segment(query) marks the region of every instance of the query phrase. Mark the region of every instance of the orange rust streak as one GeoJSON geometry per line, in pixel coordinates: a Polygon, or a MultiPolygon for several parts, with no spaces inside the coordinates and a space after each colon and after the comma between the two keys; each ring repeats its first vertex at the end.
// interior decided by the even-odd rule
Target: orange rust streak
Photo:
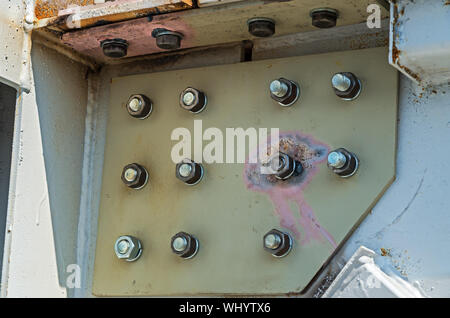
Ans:
{"type": "Polygon", "coordinates": [[[55,17],[58,15],[59,10],[67,9],[68,7],[72,5],[85,6],[94,4],[94,0],[36,0],[35,9],[35,15],[37,19],[42,19],[46,18],[55,17]]]}

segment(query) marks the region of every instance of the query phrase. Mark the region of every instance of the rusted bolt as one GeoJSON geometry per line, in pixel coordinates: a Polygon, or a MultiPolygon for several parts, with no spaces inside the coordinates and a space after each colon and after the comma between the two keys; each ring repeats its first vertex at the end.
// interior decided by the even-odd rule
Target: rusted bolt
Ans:
{"type": "Polygon", "coordinates": [[[337,73],[333,75],[332,80],[331,80],[334,91],[337,96],[344,100],[353,100],[357,98],[360,94],[362,89],[362,85],[360,81],[353,73],[349,72],[340,72],[342,73],[337,73]]]}
{"type": "Polygon", "coordinates": [[[357,157],[354,153],[350,152],[344,148],[340,148],[330,152],[328,155],[327,164],[330,169],[339,176],[344,178],[349,177],[355,174],[357,170],[359,165],[359,161],[357,157]]]}
{"type": "Polygon", "coordinates": [[[102,41],[101,41],[100,45],[102,49],[105,56],[112,58],[121,58],[126,56],[127,54],[127,50],[129,45],[127,41],[123,39],[107,39],[102,41]]]}
{"type": "Polygon", "coordinates": [[[300,95],[300,89],[299,85],[295,82],[284,78],[279,78],[271,82],[269,87],[270,93],[271,98],[278,102],[279,105],[284,106],[290,106],[294,104],[298,99],[300,95]]]}
{"type": "Polygon", "coordinates": [[[310,15],[312,18],[312,25],[319,28],[330,28],[336,26],[336,22],[339,14],[337,10],[330,8],[318,8],[311,10],[310,15]]]}
{"type": "Polygon", "coordinates": [[[176,165],[176,177],[183,182],[188,185],[194,185],[200,182],[202,178],[204,173],[202,165],[195,162],[189,159],[185,159],[176,165]]]}
{"type": "Polygon", "coordinates": [[[248,28],[248,32],[252,35],[258,37],[268,37],[272,36],[275,32],[275,21],[269,18],[252,18],[247,21],[248,28]]]}
{"type": "Polygon", "coordinates": [[[263,238],[263,243],[264,249],[276,257],[283,257],[287,255],[292,249],[293,241],[289,233],[283,232],[276,229],[272,229],[272,230],[265,234],[263,238]]]}
{"type": "Polygon", "coordinates": [[[136,163],[132,163],[125,166],[122,172],[121,178],[125,185],[126,185],[130,188],[138,190],[143,188],[147,184],[148,180],[148,172],[143,166],[136,163]]]}
{"type": "Polygon", "coordinates": [[[197,239],[192,235],[185,232],[180,232],[176,234],[171,238],[171,248],[174,253],[179,256],[185,259],[189,259],[193,257],[197,254],[199,247],[199,243],[197,239]]]}
{"type": "Polygon", "coordinates": [[[152,35],[156,40],[156,44],[160,49],[169,50],[179,49],[181,45],[181,41],[183,37],[181,33],[173,31],[168,30],[163,28],[157,28],[152,31],[152,35]]]}
{"type": "Polygon", "coordinates": [[[180,106],[184,109],[188,110],[193,113],[199,113],[199,112],[203,111],[206,106],[207,102],[207,98],[205,94],[203,92],[191,87],[187,88],[181,92],[180,97],[180,106]]]}
{"type": "Polygon", "coordinates": [[[152,103],[150,99],[146,96],[141,94],[137,94],[130,96],[130,97],[127,103],[127,110],[129,114],[133,117],[140,119],[144,119],[148,117],[151,113],[152,111],[152,103]]]}
{"type": "Polygon", "coordinates": [[[284,153],[280,152],[270,157],[266,165],[267,165],[270,170],[269,171],[273,173],[277,179],[282,180],[286,180],[293,176],[299,175],[303,170],[303,168],[300,162],[295,160],[291,157],[284,153]]]}
{"type": "Polygon", "coordinates": [[[135,261],[141,256],[142,252],[142,245],[139,239],[129,235],[121,236],[116,240],[114,247],[115,253],[119,259],[123,259],[129,262],[135,261]]]}

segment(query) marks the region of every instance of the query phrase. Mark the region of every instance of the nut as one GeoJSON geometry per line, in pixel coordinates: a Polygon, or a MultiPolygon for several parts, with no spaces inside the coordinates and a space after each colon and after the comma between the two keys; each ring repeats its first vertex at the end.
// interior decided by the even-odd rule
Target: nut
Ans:
{"type": "Polygon", "coordinates": [[[132,163],[127,165],[123,168],[121,178],[125,185],[126,185],[130,188],[138,190],[143,188],[147,184],[148,180],[148,174],[147,170],[143,166],[136,163],[132,163]]]}
{"type": "Polygon", "coordinates": [[[362,85],[360,81],[353,73],[349,72],[340,72],[342,73],[337,73],[333,75],[332,80],[331,80],[334,91],[337,96],[344,100],[353,100],[357,98],[360,94],[362,89],[362,85]]]}
{"type": "Polygon", "coordinates": [[[176,177],[183,182],[188,185],[194,185],[200,182],[202,178],[204,173],[203,166],[189,159],[185,159],[176,165],[176,177]]]}
{"type": "Polygon", "coordinates": [[[150,99],[146,96],[141,94],[131,95],[127,103],[126,107],[128,112],[132,117],[140,119],[144,119],[146,118],[151,114],[152,110],[152,103],[150,99]]]}
{"type": "Polygon", "coordinates": [[[272,171],[276,178],[280,180],[286,180],[293,176],[299,175],[303,170],[303,168],[300,162],[295,160],[291,157],[284,153],[280,152],[270,157],[266,165],[269,166],[270,171],[272,171]]]}
{"type": "Polygon", "coordinates": [[[276,257],[283,257],[287,255],[292,249],[293,241],[291,237],[288,233],[280,231],[276,229],[272,229],[272,230],[265,234],[263,238],[263,245],[264,249],[276,257]]]}
{"type": "Polygon", "coordinates": [[[300,95],[300,89],[299,85],[295,82],[284,78],[279,78],[271,82],[269,87],[270,93],[271,98],[278,102],[279,105],[284,106],[290,106],[294,104],[298,99],[300,95]]]}
{"type": "Polygon", "coordinates": [[[120,259],[124,259],[129,262],[135,261],[141,256],[142,252],[142,246],[140,240],[134,237],[129,235],[121,236],[116,240],[114,247],[115,252],[116,256],[120,259]]]}
{"type": "Polygon", "coordinates": [[[127,54],[127,50],[129,45],[127,41],[123,39],[107,39],[102,41],[101,40],[100,46],[102,49],[105,56],[112,58],[121,58],[126,56],[127,54]]]}
{"type": "Polygon", "coordinates": [[[268,37],[272,36],[275,32],[275,21],[271,19],[267,18],[252,18],[247,21],[248,28],[248,32],[252,35],[258,37],[268,37]]]}
{"type": "Polygon", "coordinates": [[[183,37],[181,33],[173,31],[168,30],[163,28],[157,28],[152,31],[152,37],[156,38],[156,44],[160,49],[169,50],[179,49],[181,46],[181,41],[183,37]]]}
{"type": "Polygon", "coordinates": [[[312,25],[319,28],[330,28],[336,26],[336,22],[339,14],[337,10],[330,8],[318,8],[311,10],[310,15],[312,18],[312,25]]]}
{"type": "Polygon", "coordinates": [[[355,154],[350,152],[344,148],[340,148],[330,152],[328,155],[328,160],[327,164],[330,169],[336,174],[341,177],[346,178],[351,176],[355,174],[357,170],[359,165],[359,161],[355,154]]]}
{"type": "Polygon", "coordinates": [[[207,98],[205,94],[203,92],[191,87],[188,87],[180,93],[180,105],[183,109],[188,110],[193,113],[199,113],[205,109],[207,102],[207,98]]]}
{"type": "Polygon", "coordinates": [[[199,244],[197,239],[192,235],[185,232],[179,232],[172,237],[171,242],[171,248],[174,253],[179,256],[185,259],[189,259],[193,257],[197,254],[199,248],[199,244]]]}

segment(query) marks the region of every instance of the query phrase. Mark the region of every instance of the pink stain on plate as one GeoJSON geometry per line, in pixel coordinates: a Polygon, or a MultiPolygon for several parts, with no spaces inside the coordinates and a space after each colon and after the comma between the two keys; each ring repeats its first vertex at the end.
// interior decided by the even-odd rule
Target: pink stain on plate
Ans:
{"type": "MultiPolygon", "coordinates": [[[[303,172],[299,175],[284,181],[276,179],[273,175],[265,174],[261,174],[261,163],[255,160],[256,151],[248,158],[244,168],[244,180],[248,189],[267,194],[273,203],[275,211],[279,218],[281,226],[290,230],[301,244],[306,244],[314,240],[325,242],[329,242],[335,249],[337,245],[331,234],[324,228],[320,224],[312,209],[305,200],[303,193],[304,189],[318,171],[318,165],[326,160],[329,149],[327,145],[316,140],[312,136],[306,135],[297,131],[280,133],[279,150],[289,155],[302,164],[303,168],[303,172]],[[298,210],[297,215],[290,209],[293,202],[298,210]]],[[[259,146],[267,149],[268,153],[270,152],[270,139],[268,142],[259,146]]]]}

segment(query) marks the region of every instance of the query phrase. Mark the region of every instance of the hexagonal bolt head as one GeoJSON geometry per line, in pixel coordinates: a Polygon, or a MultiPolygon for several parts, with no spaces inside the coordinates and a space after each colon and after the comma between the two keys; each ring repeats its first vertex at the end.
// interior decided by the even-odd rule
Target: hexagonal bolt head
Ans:
{"type": "Polygon", "coordinates": [[[278,180],[286,180],[292,177],[300,174],[304,170],[300,162],[295,160],[291,157],[284,153],[280,152],[271,156],[266,164],[265,164],[275,176],[278,180]]]}
{"type": "Polygon", "coordinates": [[[360,94],[362,89],[362,85],[360,81],[353,73],[349,72],[341,72],[333,75],[331,80],[332,86],[334,91],[337,96],[344,100],[353,100],[357,98],[360,94]]]}
{"type": "Polygon", "coordinates": [[[124,184],[130,188],[137,190],[143,188],[147,184],[148,180],[148,174],[147,170],[143,166],[136,163],[132,163],[127,165],[123,168],[121,178],[124,184]]]}
{"type": "Polygon", "coordinates": [[[189,259],[193,257],[197,254],[199,247],[199,243],[197,239],[192,235],[185,232],[180,232],[176,234],[171,238],[171,248],[174,253],[179,256],[185,259],[189,259]]]}
{"type": "Polygon", "coordinates": [[[277,101],[279,105],[284,106],[290,106],[294,104],[298,99],[300,95],[300,89],[299,85],[295,82],[284,78],[281,78],[274,80],[270,83],[269,87],[270,95],[273,100],[277,101]]]}
{"type": "Polygon", "coordinates": [[[275,32],[275,21],[269,18],[252,18],[247,21],[248,28],[248,32],[252,35],[256,37],[268,37],[272,36],[275,32]]]}
{"type": "Polygon", "coordinates": [[[336,22],[339,15],[337,10],[330,8],[319,8],[311,10],[310,15],[312,19],[312,25],[318,28],[330,28],[336,26],[336,22]]]}
{"type": "Polygon", "coordinates": [[[265,234],[263,238],[263,245],[264,249],[276,257],[283,257],[287,255],[292,249],[293,241],[289,233],[280,231],[276,229],[272,229],[272,230],[265,234]]]}
{"type": "Polygon", "coordinates": [[[160,49],[169,50],[179,49],[181,46],[181,41],[184,35],[178,32],[172,31],[162,28],[157,28],[152,31],[152,35],[156,40],[156,44],[160,49]]]}
{"type": "Polygon", "coordinates": [[[328,160],[327,165],[334,173],[343,178],[349,177],[355,174],[357,170],[359,165],[359,161],[357,157],[354,153],[350,152],[344,148],[340,148],[330,152],[328,155],[328,160]]]}
{"type": "Polygon", "coordinates": [[[141,256],[142,252],[142,246],[140,240],[134,237],[129,235],[121,236],[115,241],[114,250],[116,255],[119,259],[123,259],[129,262],[135,261],[141,256]]]}
{"type": "Polygon", "coordinates": [[[194,185],[200,182],[203,176],[204,171],[203,170],[203,166],[189,159],[185,159],[176,165],[176,177],[183,182],[188,185],[194,185]]]}
{"type": "Polygon", "coordinates": [[[180,97],[179,103],[182,108],[189,111],[193,113],[199,113],[204,110],[207,104],[207,99],[206,94],[201,91],[191,87],[187,87],[186,89],[181,92],[180,97]]]}
{"type": "Polygon", "coordinates": [[[127,102],[126,107],[128,112],[132,117],[140,119],[144,119],[148,117],[151,113],[153,108],[151,100],[146,96],[141,94],[135,94],[137,95],[132,95],[127,102]]]}
{"type": "Polygon", "coordinates": [[[121,58],[126,56],[127,54],[127,50],[129,45],[127,41],[123,39],[107,39],[102,41],[101,40],[100,46],[102,49],[105,56],[112,58],[121,58]]]}

